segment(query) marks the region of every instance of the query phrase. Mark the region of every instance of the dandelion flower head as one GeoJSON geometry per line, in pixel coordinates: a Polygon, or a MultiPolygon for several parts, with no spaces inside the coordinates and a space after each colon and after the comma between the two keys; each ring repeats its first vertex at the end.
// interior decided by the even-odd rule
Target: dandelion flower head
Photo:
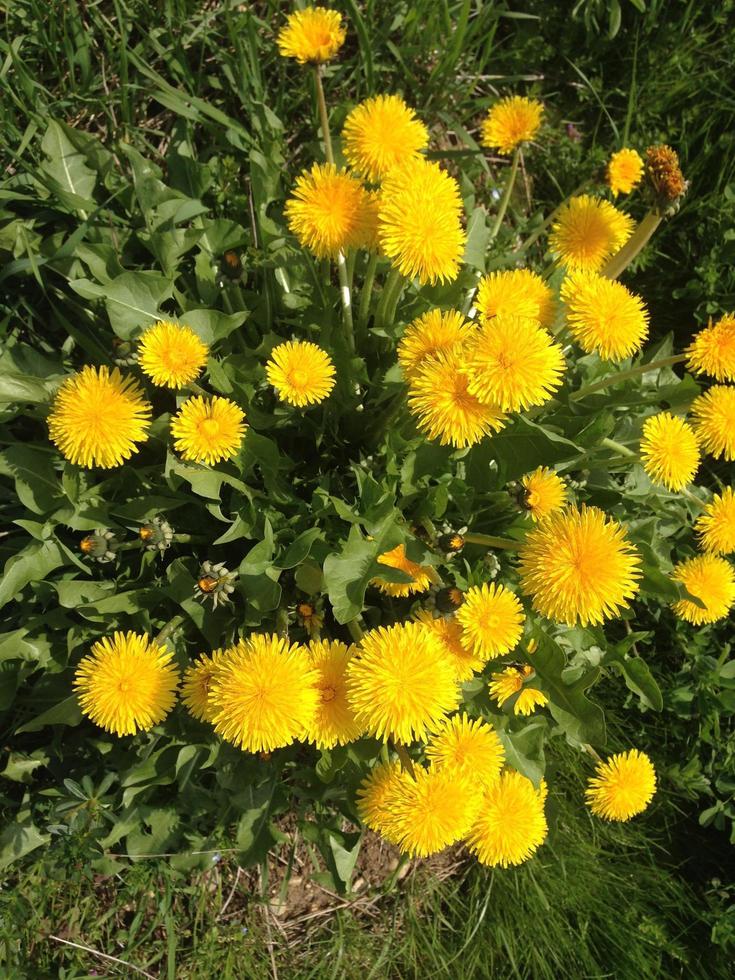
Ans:
{"type": "Polygon", "coordinates": [[[275,346],[265,368],[268,382],[275,388],[280,399],[298,407],[303,407],[321,402],[330,394],[335,384],[335,369],[330,356],[321,348],[311,342],[296,342],[291,341],[275,346]]]}
{"type": "Polygon", "coordinates": [[[547,825],[544,810],[544,793],[537,791],[529,780],[518,772],[507,770],[487,788],[477,817],[467,837],[469,849],[481,863],[490,866],[506,867],[520,864],[532,856],[547,836],[547,825]]]}
{"type": "Polygon", "coordinates": [[[465,646],[486,661],[509,652],[517,645],[521,637],[525,618],[521,604],[517,597],[503,585],[484,583],[480,586],[472,586],[465,594],[463,603],[455,615],[463,630],[462,642],[465,646]]]}
{"type": "Polygon", "coordinates": [[[346,690],[346,670],[355,650],[340,641],[330,640],[310,641],[308,648],[308,656],[310,664],[318,674],[317,686],[319,697],[316,713],[307,730],[310,740],[320,749],[327,749],[339,745],[344,745],[359,738],[362,732],[347,701],[346,690]]]}
{"type": "Polygon", "coordinates": [[[612,154],[607,166],[606,173],[607,184],[615,197],[619,193],[629,194],[640,182],[643,176],[644,168],[643,160],[636,150],[629,148],[625,148],[612,154]]]}
{"type": "Polygon", "coordinates": [[[213,678],[217,675],[227,661],[230,654],[230,650],[217,649],[209,655],[205,654],[200,655],[185,671],[181,690],[181,699],[196,720],[211,722],[213,715],[213,707],[209,699],[210,690],[213,678]]]}
{"type": "Polygon", "coordinates": [[[717,458],[722,456],[728,461],[735,460],[735,386],[715,385],[694,399],[691,406],[692,422],[701,448],[717,458]]]}
{"type": "Polygon", "coordinates": [[[426,755],[432,767],[445,768],[476,781],[482,786],[488,786],[498,778],[503,765],[505,755],[503,745],[494,729],[482,719],[472,719],[465,713],[458,713],[445,721],[427,745],[426,755]]]}
{"type": "Polygon", "coordinates": [[[171,388],[181,388],[195,380],[206,363],[209,351],[207,347],[190,327],[165,321],[160,321],[144,331],[138,343],[138,360],[142,370],[156,385],[171,388]]]}
{"type": "Polygon", "coordinates": [[[735,601],[735,572],[729,562],[722,557],[712,554],[703,554],[681,562],[676,565],[672,574],[673,580],[682,584],[689,594],[698,599],[704,605],[700,605],[688,599],[681,599],[673,604],[674,613],[679,617],[695,625],[710,624],[727,616],[735,601]]]}
{"type": "Polygon", "coordinates": [[[686,352],[688,356],[687,366],[690,371],[707,374],[719,381],[735,381],[735,314],[725,314],[715,323],[710,322],[708,326],[697,333],[686,352]]]}
{"type": "Polygon", "coordinates": [[[732,487],[728,486],[724,488],[721,494],[715,494],[695,523],[695,529],[700,538],[701,544],[704,551],[715,554],[727,554],[735,551],[735,494],[732,487]]]}
{"type": "Polygon", "coordinates": [[[554,293],[538,274],[528,269],[515,269],[491,272],[480,279],[475,302],[478,313],[485,318],[510,315],[526,317],[539,322],[542,326],[549,327],[554,320],[555,306],[554,293]]]}
{"type": "Polygon", "coordinates": [[[455,617],[435,616],[430,610],[422,610],[415,615],[417,621],[422,623],[435,633],[441,644],[445,654],[450,660],[454,668],[456,679],[461,682],[469,680],[474,676],[475,672],[482,670],[485,663],[485,659],[477,655],[473,649],[468,649],[462,642],[463,630],[455,617]]]}
{"type": "Polygon", "coordinates": [[[634,229],[634,223],[630,217],[618,210],[607,201],[586,194],[572,198],[561,207],[549,239],[550,248],[570,271],[596,271],[627,242],[634,229]]]}
{"type": "Polygon", "coordinates": [[[478,785],[471,778],[448,768],[416,767],[413,778],[404,779],[397,786],[395,795],[391,801],[392,836],[401,851],[416,857],[426,857],[440,851],[464,837],[477,813],[481,798],[478,785]]]}
{"type": "Polygon", "coordinates": [[[443,311],[438,309],[433,309],[413,320],[406,329],[397,347],[398,360],[405,378],[409,380],[414,379],[429,357],[442,352],[448,352],[467,343],[473,334],[474,328],[458,310],[443,311]]]}
{"type": "Polygon", "coordinates": [[[540,466],[535,470],[523,476],[521,480],[521,484],[524,490],[524,505],[530,514],[533,521],[538,522],[553,513],[563,508],[567,500],[567,488],[564,482],[555,471],[547,467],[540,466]]]}
{"type": "Polygon", "coordinates": [[[331,60],[344,43],[346,36],[339,11],[318,6],[296,11],[288,16],[286,24],[279,32],[277,40],[279,52],[282,57],[294,58],[301,64],[313,63],[318,64],[331,60]]]}
{"type": "Polygon", "coordinates": [[[597,353],[605,360],[620,361],[639,351],[648,334],[649,322],[648,310],[640,297],[629,291],[623,284],[589,271],[573,273],[564,280],[561,290],[561,296],[566,306],[566,320],[573,337],[586,353],[597,353]]]}
{"type": "Polygon", "coordinates": [[[594,814],[608,820],[625,821],[645,810],[654,794],[656,786],[656,779],[654,767],[646,754],[635,749],[626,752],[615,754],[606,761],[598,763],[594,776],[589,779],[585,795],[588,806],[594,814]]]}
{"type": "Polygon", "coordinates": [[[291,195],[287,200],[284,211],[288,227],[302,245],[319,258],[336,258],[339,254],[353,247],[359,247],[364,243],[366,212],[369,206],[368,193],[359,181],[344,170],[338,170],[334,164],[315,164],[298,177],[291,195]]]}
{"type": "Polygon", "coordinates": [[[428,145],[429,137],[427,128],[417,117],[415,112],[397,95],[380,95],[368,99],[351,111],[347,117],[342,133],[343,152],[350,166],[363,177],[372,182],[377,182],[393,168],[413,159],[428,145]]]}
{"type": "Polygon", "coordinates": [[[699,466],[699,451],[696,437],[691,427],[680,418],[667,412],[661,412],[645,420],[640,446],[640,453],[645,471],[654,483],[663,484],[668,490],[679,491],[692,480],[699,466]]]}
{"type": "Polygon", "coordinates": [[[186,400],[172,420],[170,426],[175,448],[185,460],[212,465],[222,460],[230,459],[238,453],[246,428],[244,412],[234,402],[219,396],[208,397],[196,396],[186,400]]]}
{"type": "Polygon", "coordinates": [[[411,577],[412,581],[406,582],[392,582],[379,577],[372,580],[371,584],[380,589],[383,593],[397,597],[405,597],[413,594],[427,591],[430,586],[438,581],[438,577],[432,566],[423,566],[407,558],[404,544],[402,543],[393,549],[380,555],[377,560],[381,564],[400,570],[411,577]]]}
{"type": "Polygon", "coordinates": [[[533,140],[539,130],[543,113],[543,106],[541,102],[521,96],[510,96],[500,100],[492,106],[482,125],[482,144],[491,149],[496,149],[502,154],[509,154],[521,143],[533,140]]]}
{"type": "Polygon", "coordinates": [[[534,674],[532,668],[527,665],[520,669],[511,666],[492,676],[489,686],[490,696],[495,699],[500,707],[516,695],[518,695],[513,706],[514,713],[518,715],[530,715],[537,706],[542,706],[548,703],[548,698],[540,691],[532,687],[526,686],[524,682],[534,674]]]}

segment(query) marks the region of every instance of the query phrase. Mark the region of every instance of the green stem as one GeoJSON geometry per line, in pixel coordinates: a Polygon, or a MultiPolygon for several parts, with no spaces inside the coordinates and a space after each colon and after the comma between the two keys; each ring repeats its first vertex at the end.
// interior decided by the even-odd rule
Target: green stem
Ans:
{"type": "Polygon", "coordinates": [[[184,614],[177,614],[170,619],[162,628],[154,638],[154,644],[163,645],[177,628],[184,622],[185,618],[184,614]]]}
{"type": "Polygon", "coordinates": [[[601,446],[612,450],[618,454],[628,458],[637,458],[637,454],[624,445],[616,441],[609,438],[603,438],[600,443],[601,446]]]}
{"type": "Polygon", "coordinates": [[[599,381],[581,388],[570,397],[570,401],[577,401],[591,394],[635,377],[669,366],[686,361],[686,355],[680,354],[670,356],[653,361],[639,364],[627,370],[609,376],[599,381]]]}
{"type": "Polygon", "coordinates": [[[415,780],[415,772],[412,760],[411,760],[405,747],[402,743],[394,742],[394,748],[399,758],[403,770],[409,774],[415,780]]]}
{"type": "Polygon", "coordinates": [[[492,242],[496,236],[500,228],[506,213],[514,185],[518,169],[520,154],[520,150],[517,146],[513,153],[510,170],[495,220],[490,232],[488,243],[492,242]]]}
{"type": "Polygon", "coordinates": [[[346,260],[346,267],[349,287],[352,289],[354,281],[354,273],[357,254],[356,250],[354,249],[348,253],[346,260]]]}
{"type": "Polygon", "coordinates": [[[358,620],[356,617],[355,619],[351,620],[346,623],[347,628],[353,640],[358,643],[362,640],[364,633],[358,620]]]}
{"type": "Polygon", "coordinates": [[[186,387],[192,391],[196,395],[202,396],[206,398],[211,398],[210,394],[195,381],[190,381],[186,387]]]}
{"type": "Polygon", "coordinates": [[[360,293],[360,301],[358,315],[358,326],[364,326],[368,321],[374,283],[378,260],[378,255],[376,251],[370,255],[363,284],[360,293]]]}
{"type": "Polygon", "coordinates": [[[522,542],[511,539],[495,536],[470,532],[463,535],[465,542],[469,544],[473,544],[485,546],[489,548],[509,550],[519,550],[521,546],[522,542]]]}
{"type": "Polygon", "coordinates": [[[317,100],[320,118],[320,121],[325,148],[325,155],[328,163],[334,164],[334,158],[325,96],[322,82],[321,71],[321,66],[315,64],[314,72],[317,100]]]}
{"type": "Polygon", "coordinates": [[[662,220],[662,216],[654,211],[649,211],[636,228],[633,234],[626,244],[614,255],[610,259],[601,271],[602,276],[612,279],[617,279],[646,245],[662,220]]]}
{"type": "Polygon", "coordinates": [[[697,505],[698,508],[703,509],[707,506],[706,502],[702,500],[694,494],[685,486],[680,492],[685,497],[693,503],[697,505]]]}
{"type": "Polygon", "coordinates": [[[385,328],[391,324],[395,317],[396,308],[402,292],[404,284],[404,278],[398,269],[393,268],[384,286],[383,291],[376,315],[376,325],[380,327],[385,328]]]}

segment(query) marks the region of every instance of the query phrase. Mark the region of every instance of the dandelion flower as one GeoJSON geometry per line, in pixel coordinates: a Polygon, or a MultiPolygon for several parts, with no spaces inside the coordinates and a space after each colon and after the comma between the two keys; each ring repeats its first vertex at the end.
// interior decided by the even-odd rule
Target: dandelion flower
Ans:
{"type": "Polygon", "coordinates": [[[653,796],[656,788],[655,770],[648,756],[635,748],[627,752],[615,754],[605,762],[600,761],[596,768],[595,775],[589,779],[585,795],[588,806],[594,814],[608,820],[625,821],[645,810],[653,796]]]}
{"type": "Polygon", "coordinates": [[[439,439],[441,445],[452,445],[459,448],[473,445],[491,432],[501,430],[507,418],[495,405],[479,399],[469,392],[469,379],[462,369],[465,363],[464,351],[455,349],[428,358],[410,383],[408,403],[410,412],[417,418],[419,427],[433,439],[439,439]]]}
{"type": "Polygon", "coordinates": [[[644,468],[653,482],[662,484],[670,490],[678,491],[684,488],[693,478],[698,468],[700,460],[697,439],[691,427],[680,418],[667,412],[661,412],[645,420],[640,446],[640,453],[644,468]]]}
{"type": "Polygon", "coordinates": [[[638,590],[640,557],[627,538],[624,528],[598,508],[584,506],[580,509],[571,507],[551,515],[528,535],[520,553],[520,566],[522,589],[533,598],[533,606],[541,614],[553,620],[570,625],[599,624],[619,614],[638,590]]]}
{"type": "Polygon", "coordinates": [[[382,593],[397,597],[405,597],[413,594],[427,591],[431,585],[438,581],[438,577],[434,569],[430,566],[423,566],[407,558],[404,544],[400,544],[395,548],[380,555],[377,560],[381,564],[400,570],[412,578],[411,582],[392,582],[378,577],[372,580],[371,584],[379,588],[382,593]]]}
{"type": "Polygon", "coordinates": [[[366,190],[356,178],[328,163],[323,165],[314,164],[310,171],[305,171],[298,177],[293,191],[286,203],[284,211],[289,228],[301,244],[319,258],[336,258],[339,253],[361,245],[365,236],[365,212],[369,204],[366,190]]]}
{"type": "Polygon", "coordinates": [[[679,563],[675,566],[672,576],[673,580],[682,584],[689,594],[700,600],[704,607],[683,598],[672,605],[675,615],[695,625],[712,623],[727,616],[735,600],[735,570],[724,558],[711,554],[697,556],[679,563]]]}
{"type": "Polygon", "coordinates": [[[537,706],[544,706],[549,700],[543,692],[531,687],[524,686],[525,680],[533,675],[533,669],[527,665],[520,669],[509,667],[498,674],[493,674],[489,686],[490,696],[495,699],[500,707],[517,694],[518,695],[513,706],[513,710],[516,715],[530,715],[537,706]]]}
{"type": "Polygon", "coordinates": [[[138,361],[144,373],[149,376],[156,385],[171,388],[181,388],[193,381],[199,374],[206,363],[209,349],[189,326],[160,321],[145,331],[138,342],[138,361]]]}
{"type": "Polygon", "coordinates": [[[716,554],[726,554],[735,551],[735,494],[732,487],[724,487],[722,494],[715,494],[711,502],[705,507],[704,511],[695,524],[695,530],[700,537],[701,545],[704,551],[716,554]]]}
{"type": "Polygon", "coordinates": [[[50,437],[66,459],[75,464],[89,468],[96,466],[111,468],[119,465],[137,451],[136,443],[145,441],[150,422],[151,408],[136,380],[131,377],[125,377],[115,368],[85,366],[82,371],[64,380],[54,398],[48,421],[50,437]]]}
{"type": "Polygon", "coordinates": [[[357,792],[357,808],[361,821],[369,828],[375,831],[389,841],[395,842],[396,837],[395,817],[393,813],[393,805],[400,787],[410,778],[403,770],[401,764],[396,762],[378,764],[362,782],[357,792]]]}
{"type": "Polygon", "coordinates": [[[430,357],[441,352],[450,352],[455,348],[461,347],[473,336],[474,328],[465,318],[463,314],[455,310],[444,311],[433,309],[413,320],[406,330],[397,347],[398,358],[404,377],[408,380],[414,379],[430,357]]]}
{"type": "Polygon", "coordinates": [[[619,193],[629,194],[641,181],[644,169],[643,160],[635,149],[625,148],[611,155],[606,172],[607,183],[615,197],[619,193]]]}
{"type": "Polygon", "coordinates": [[[547,327],[553,322],[555,311],[554,293],[539,275],[528,269],[515,269],[493,272],[480,278],[475,304],[482,317],[489,318],[509,315],[527,317],[547,327]]]}
{"type": "Polygon", "coordinates": [[[83,658],[76,669],[74,686],[82,712],[100,727],[119,736],[146,731],[165,718],[175,703],[179,674],[172,662],[173,654],[149,639],[145,634],[115,632],[112,637],[104,637],[92,646],[90,655],[83,658]]]}
{"type": "Polygon", "coordinates": [[[463,636],[462,641],[467,648],[486,661],[509,652],[516,646],[522,634],[524,619],[523,609],[517,597],[502,585],[484,583],[481,585],[472,587],[465,593],[464,602],[456,614],[456,618],[463,628],[463,636]]]}
{"type": "Polygon", "coordinates": [[[432,766],[438,769],[443,768],[474,780],[481,786],[485,787],[497,780],[503,765],[505,755],[503,745],[494,729],[482,719],[470,719],[466,713],[460,713],[445,721],[439,731],[429,742],[426,749],[426,755],[432,766]]]}
{"type": "Polygon", "coordinates": [[[239,642],[223,667],[213,678],[210,693],[215,731],[228,741],[249,752],[270,751],[287,745],[304,736],[318,709],[320,697],[318,687],[320,676],[301,647],[275,635],[253,634],[248,640],[239,642]]]}
{"type": "Polygon", "coordinates": [[[710,321],[708,327],[698,332],[686,352],[688,356],[687,366],[690,371],[709,374],[719,381],[735,381],[735,314],[726,314],[714,324],[710,321]]]}
{"type": "Polygon", "coordinates": [[[229,658],[230,650],[217,649],[209,655],[203,654],[190,666],[185,670],[181,691],[181,699],[196,720],[211,722],[214,714],[213,707],[209,699],[210,690],[213,678],[217,675],[229,658]]]}
{"type": "Polygon", "coordinates": [[[392,169],[418,157],[420,151],[428,145],[429,135],[427,128],[416,116],[415,112],[398,95],[382,95],[365,100],[348,114],[342,133],[343,154],[351,167],[369,181],[377,182],[392,169]]]}
{"type": "Polygon", "coordinates": [[[420,623],[405,623],[386,628],[381,627],[367,632],[360,642],[357,655],[350,661],[347,670],[348,701],[358,721],[372,736],[386,741],[390,739],[406,743],[425,736],[428,730],[435,728],[442,718],[457,706],[459,694],[453,666],[434,633],[420,623]]]}
{"type": "Polygon", "coordinates": [[[537,522],[564,507],[567,497],[567,489],[565,483],[554,471],[547,467],[542,466],[522,477],[521,483],[524,489],[524,505],[528,510],[533,521],[537,522]]]}
{"type": "Polygon", "coordinates": [[[562,284],[561,296],[566,305],[566,320],[572,335],[586,353],[597,353],[605,360],[620,361],[639,351],[648,334],[649,318],[648,310],[642,300],[620,283],[592,272],[576,272],[567,277],[562,284]]]}
{"type": "Polygon", "coordinates": [[[338,745],[344,745],[359,738],[362,732],[347,702],[346,691],[346,670],[355,650],[339,641],[310,641],[308,648],[308,656],[310,664],[318,674],[317,686],[319,697],[316,714],[307,729],[309,739],[320,749],[328,749],[338,745]]]}
{"type": "Polygon", "coordinates": [[[461,225],[462,203],[457,182],[434,163],[421,159],[417,159],[391,171],[384,179],[381,190],[379,235],[382,249],[403,276],[419,279],[420,284],[455,281],[466,242],[466,237],[461,225]]]}
{"type": "Polygon", "coordinates": [[[464,837],[476,816],[480,801],[480,790],[470,776],[460,775],[456,770],[416,767],[413,778],[401,780],[390,802],[392,823],[390,827],[392,838],[402,852],[418,857],[426,857],[440,851],[464,837]]]}
{"type": "Polygon", "coordinates": [[[579,195],[563,205],[553,226],[549,241],[551,249],[571,271],[598,271],[608,258],[617,252],[631,236],[635,224],[629,216],[619,211],[607,201],[587,195],[579,195]]]}
{"type": "Polygon", "coordinates": [[[337,11],[318,6],[296,11],[288,16],[286,24],[279,32],[277,40],[279,52],[282,57],[294,58],[301,64],[311,63],[318,64],[331,60],[344,43],[346,36],[341,14],[337,11]]]}
{"type": "Polygon", "coordinates": [[[362,204],[357,214],[357,225],[353,247],[365,249],[372,253],[380,253],[379,225],[380,194],[376,191],[366,191],[362,204]]]}
{"type": "Polygon", "coordinates": [[[230,400],[218,396],[208,397],[196,396],[186,400],[172,420],[170,426],[175,448],[185,460],[212,465],[221,460],[229,459],[237,455],[246,429],[245,416],[241,409],[230,400]]]}
{"type": "Polygon", "coordinates": [[[554,342],[550,334],[535,321],[520,316],[496,316],[482,325],[464,356],[465,361],[464,372],[469,378],[468,391],[484,402],[496,404],[504,411],[519,411],[545,402],[561,384],[565,366],[562,348],[554,342]]]}
{"type": "Polygon", "coordinates": [[[532,140],[540,128],[543,111],[543,106],[539,101],[520,96],[512,96],[501,99],[493,105],[483,123],[481,132],[483,145],[491,149],[496,149],[502,154],[510,154],[519,144],[532,140]]]}
{"type": "Polygon", "coordinates": [[[728,461],[735,459],[735,386],[715,385],[694,400],[691,406],[692,421],[700,446],[718,459],[721,455],[728,461]]]}
{"type": "Polygon", "coordinates": [[[445,654],[452,663],[456,679],[461,682],[472,679],[476,671],[482,670],[486,660],[479,656],[471,649],[467,649],[462,642],[463,631],[461,625],[452,617],[435,617],[431,611],[423,610],[416,614],[415,619],[429,628],[439,640],[445,654]]]}
{"type": "Polygon", "coordinates": [[[323,401],[331,392],[335,383],[335,371],[333,363],[329,355],[317,345],[307,342],[293,342],[289,341],[274,348],[266,367],[267,380],[275,389],[280,399],[298,407],[303,407],[323,401]]]}
{"type": "Polygon", "coordinates": [[[507,770],[487,788],[477,817],[467,837],[467,842],[470,850],[483,865],[506,867],[519,864],[530,858],[546,838],[547,826],[544,810],[544,793],[537,791],[529,780],[516,771],[507,770]]]}

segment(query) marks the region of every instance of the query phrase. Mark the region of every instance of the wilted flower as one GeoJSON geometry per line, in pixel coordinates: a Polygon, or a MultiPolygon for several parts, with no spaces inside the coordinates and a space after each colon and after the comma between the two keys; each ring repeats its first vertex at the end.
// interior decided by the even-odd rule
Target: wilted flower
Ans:
{"type": "Polygon", "coordinates": [[[200,568],[194,589],[195,597],[203,601],[211,598],[213,608],[217,608],[219,604],[230,601],[230,595],[234,592],[235,586],[234,584],[238,577],[238,572],[229,572],[224,562],[214,564],[205,559],[200,568]]]}
{"type": "Polygon", "coordinates": [[[81,552],[85,555],[96,560],[100,563],[109,563],[115,559],[119,543],[114,533],[106,528],[99,528],[82,539],[79,546],[81,552]]]}

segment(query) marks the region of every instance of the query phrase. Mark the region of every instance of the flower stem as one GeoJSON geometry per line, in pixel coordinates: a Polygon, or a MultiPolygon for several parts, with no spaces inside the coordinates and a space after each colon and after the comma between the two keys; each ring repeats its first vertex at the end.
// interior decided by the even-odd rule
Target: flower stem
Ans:
{"type": "Polygon", "coordinates": [[[370,255],[363,284],[360,293],[360,301],[358,315],[358,325],[363,326],[367,323],[378,261],[378,255],[377,252],[370,255]]]}
{"type": "Polygon", "coordinates": [[[415,772],[412,760],[411,760],[405,747],[402,743],[394,742],[394,748],[399,758],[403,770],[409,773],[410,776],[415,779],[415,772]]]}
{"type": "Polygon", "coordinates": [[[315,79],[317,100],[320,117],[320,121],[325,148],[325,154],[328,163],[334,164],[334,158],[328,119],[327,109],[321,74],[321,65],[314,65],[314,75],[315,79]]]}
{"type": "Polygon", "coordinates": [[[393,322],[398,302],[404,286],[404,279],[401,273],[397,269],[393,268],[384,286],[383,291],[376,315],[376,325],[383,328],[387,327],[393,322]]]}
{"type": "Polygon", "coordinates": [[[490,232],[489,242],[493,241],[499,230],[505,216],[513,189],[519,164],[520,150],[518,146],[514,150],[511,162],[510,170],[495,220],[490,232]]]}
{"type": "Polygon", "coordinates": [[[600,443],[601,446],[612,450],[618,454],[628,458],[637,458],[637,454],[624,445],[616,441],[609,438],[603,438],[600,443]]]}
{"type": "Polygon", "coordinates": [[[687,356],[683,354],[669,356],[653,361],[639,364],[627,370],[609,376],[599,381],[581,388],[570,397],[570,401],[577,401],[591,394],[630,379],[665,367],[684,362],[687,356]]]}
{"type": "Polygon", "coordinates": [[[478,533],[467,532],[463,535],[464,539],[467,544],[473,544],[485,546],[489,548],[509,550],[518,550],[521,546],[521,542],[511,539],[478,533]]]}
{"type": "Polygon", "coordinates": [[[363,638],[364,634],[357,617],[356,619],[351,620],[346,623],[347,628],[353,640],[357,643],[363,638]]]}
{"type": "Polygon", "coordinates": [[[616,254],[611,257],[601,271],[602,276],[612,279],[617,279],[646,245],[662,220],[662,216],[653,210],[648,212],[639,224],[630,239],[616,254]]]}
{"type": "Polygon", "coordinates": [[[177,614],[170,619],[162,628],[154,638],[154,644],[163,645],[177,628],[184,622],[185,618],[184,614],[177,614]]]}

